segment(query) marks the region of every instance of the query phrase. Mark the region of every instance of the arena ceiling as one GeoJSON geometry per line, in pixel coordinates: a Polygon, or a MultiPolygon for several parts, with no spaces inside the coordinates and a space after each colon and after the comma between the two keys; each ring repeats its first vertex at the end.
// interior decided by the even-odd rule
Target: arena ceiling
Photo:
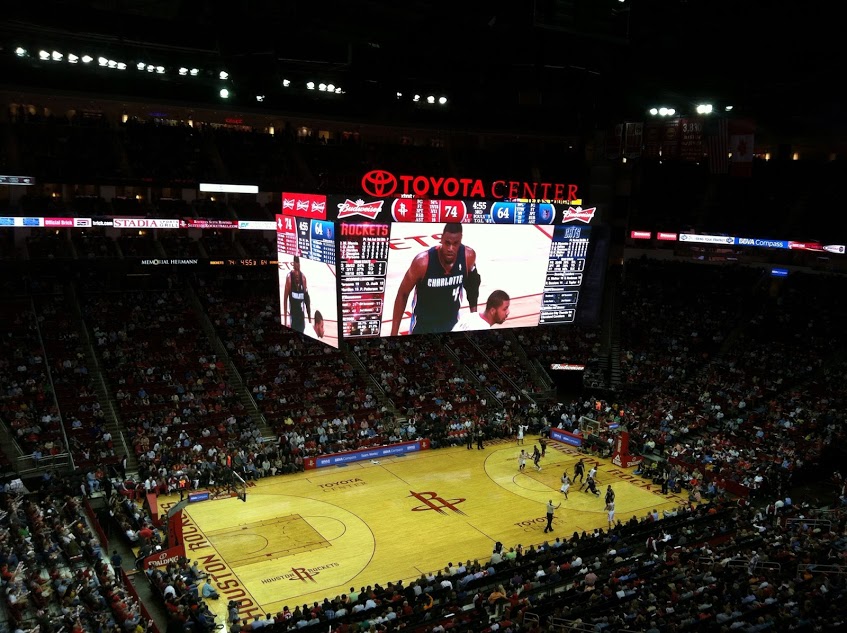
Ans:
{"type": "Polygon", "coordinates": [[[10,64],[11,50],[21,44],[35,51],[39,46],[94,47],[105,55],[122,55],[156,64],[227,68],[234,97],[281,93],[280,102],[269,98],[264,107],[312,107],[342,116],[393,116],[452,117],[456,123],[477,120],[479,112],[531,126],[531,117],[566,130],[614,120],[643,118],[650,105],[672,104],[681,112],[700,102],[726,104],[767,124],[812,131],[840,125],[842,101],[833,70],[837,56],[836,18],[798,3],[775,3],[766,10],[751,0],[465,0],[458,2],[427,0],[329,2],[325,0],[243,0],[200,2],[177,0],[43,0],[37,3],[14,3],[1,22],[4,82],[131,94],[139,97],[217,100],[217,77],[210,74],[193,83],[182,77],[127,78],[111,75],[108,82],[82,80],[47,64],[34,73],[10,64]],[[303,102],[279,89],[284,78],[301,83],[313,75],[344,87],[345,100],[303,102]],[[449,95],[449,106],[441,113],[386,105],[399,93],[449,95]]]}

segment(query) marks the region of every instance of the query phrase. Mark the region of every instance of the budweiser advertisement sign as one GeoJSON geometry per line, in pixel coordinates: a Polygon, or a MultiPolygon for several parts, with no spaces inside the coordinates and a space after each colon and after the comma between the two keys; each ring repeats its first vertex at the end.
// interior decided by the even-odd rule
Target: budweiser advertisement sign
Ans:
{"type": "Polygon", "coordinates": [[[483,179],[446,177],[441,176],[396,174],[385,170],[377,169],[365,173],[361,180],[361,186],[364,193],[373,198],[383,198],[397,196],[408,196],[432,198],[484,198],[500,200],[522,198],[541,201],[554,200],[576,201],[580,198],[577,184],[565,183],[496,180],[488,181],[483,179]]]}
{"type": "Polygon", "coordinates": [[[596,206],[588,209],[583,209],[579,206],[575,208],[569,207],[564,213],[562,221],[563,223],[577,221],[589,224],[596,212],[596,206]]]}
{"type": "Polygon", "coordinates": [[[286,215],[323,220],[327,219],[327,196],[320,194],[309,194],[284,192],[282,195],[282,214],[286,215]]]}
{"type": "Polygon", "coordinates": [[[370,220],[375,220],[382,210],[384,203],[382,200],[371,202],[366,202],[360,199],[354,200],[346,199],[337,205],[338,209],[337,217],[339,220],[356,216],[360,216],[370,220]]]}

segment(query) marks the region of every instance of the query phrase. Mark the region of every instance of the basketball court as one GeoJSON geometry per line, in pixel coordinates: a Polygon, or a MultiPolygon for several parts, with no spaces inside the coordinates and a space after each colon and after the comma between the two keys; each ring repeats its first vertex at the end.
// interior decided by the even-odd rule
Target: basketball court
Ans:
{"type": "MultiPolygon", "coordinates": [[[[603,460],[598,462],[571,447],[551,442],[539,473],[529,461],[524,472],[518,472],[519,446],[512,440],[489,444],[484,450],[468,450],[464,447],[435,450],[258,480],[248,488],[246,503],[236,498],[190,503],[183,514],[184,538],[188,557],[211,575],[223,599],[210,605],[223,623],[228,600],[241,600],[241,615],[246,617],[322,600],[364,586],[402,579],[404,583],[453,562],[477,559],[487,561],[497,540],[509,547],[519,543],[525,546],[608,525],[602,492],[611,483],[616,493],[616,517],[622,521],[678,506],[684,499],[674,495],[663,495],[646,481],[603,460]],[[598,466],[597,482],[601,497],[578,491],[579,484],[572,485],[567,501],[559,490],[563,470],[573,476],[573,467],[580,457],[598,466]],[[544,534],[546,502],[563,503],[555,514],[553,534],[544,534]]],[[[174,496],[159,498],[160,512],[164,512],[179,499],[174,496]]],[[[532,452],[533,439],[528,437],[523,447],[532,452]]]]}

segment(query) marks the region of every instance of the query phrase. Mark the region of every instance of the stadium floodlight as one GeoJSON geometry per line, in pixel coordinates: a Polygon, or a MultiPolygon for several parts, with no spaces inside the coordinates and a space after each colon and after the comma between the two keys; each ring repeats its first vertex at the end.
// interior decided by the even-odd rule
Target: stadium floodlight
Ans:
{"type": "Polygon", "coordinates": [[[184,76],[188,74],[188,69],[184,67],[180,67],[178,70],[178,74],[182,76],[184,76]]]}
{"type": "Polygon", "coordinates": [[[117,62],[114,60],[108,60],[108,64],[107,64],[109,68],[113,68],[113,69],[117,67],[117,62]]]}
{"type": "Polygon", "coordinates": [[[282,82],[283,87],[289,87],[291,83],[289,79],[283,79],[282,82]]]}
{"type": "Polygon", "coordinates": [[[189,72],[190,75],[193,76],[197,76],[199,73],[199,69],[196,68],[192,68],[189,72]]]}
{"type": "Polygon", "coordinates": [[[159,74],[164,74],[165,72],[165,67],[163,66],[157,66],[156,69],[156,73],[159,74]]]}
{"type": "Polygon", "coordinates": [[[28,54],[27,53],[25,49],[21,47],[17,47],[15,50],[15,54],[19,57],[24,57],[28,54]]]}
{"type": "Polygon", "coordinates": [[[256,95],[256,97],[255,97],[257,102],[263,102],[265,98],[265,96],[263,95],[256,95]]]}
{"type": "Polygon", "coordinates": [[[667,114],[668,116],[672,116],[675,115],[676,112],[674,108],[668,108],[667,110],[667,114]]]}
{"type": "Polygon", "coordinates": [[[413,98],[413,102],[419,102],[421,97],[417,94],[415,94],[413,98]]]}
{"type": "Polygon", "coordinates": [[[91,56],[86,54],[81,58],[82,62],[86,64],[87,64],[94,60],[93,59],[91,56]]]}
{"type": "Polygon", "coordinates": [[[52,57],[53,61],[61,61],[63,58],[63,54],[59,52],[54,50],[52,53],[52,57]]]}
{"type": "Polygon", "coordinates": [[[339,87],[335,89],[335,93],[338,94],[342,94],[343,92],[341,88],[339,87]]]}
{"type": "Polygon", "coordinates": [[[67,60],[69,63],[74,64],[78,63],[79,59],[78,55],[72,54],[68,54],[67,60]]]}
{"type": "Polygon", "coordinates": [[[336,88],[334,85],[334,84],[328,84],[327,87],[327,91],[330,92],[335,92],[336,88]]]}
{"type": "Polygon", "coordinates": [[[106,58],[101,56],[99,57],[98,58],[98,64],[101,66],[107,66],[109,60],[106,58]]]}
{"type": "Polygon", "coordinates": [[[658,115],[658,111],[659,112],[657,108],[654,107],[649,109],[649,114],[653,116],[654,116],[658,115]]]}
{"type": "Polygon", "coordinates": [[[402,98],[403,95],[400,91],[396,92],[396,98],[398,99],[402,98]]]}
{"type": "Polygon", "coordinates": [[[435,97],[432,95],[428,95],[426,101],[427,99],[427,103],[432,104],[436,103],[435,102],[435,97]]]}
{"type": "Polygon", "coordinates": [[[315,88],[315,82],[311,81],[310,81],[306,83],[306,86],[308,90],[314,90],[315,88]]]}
{"type": "Polygon", "coordinates": [[[660,107],[662,108],[659,108],[658,112],[660,116],[667,116],[669,112],[668,108],[664,107],[660,107]]]}
{"type": "Polygon", "coordinates": [[[700,104],[696,106],[696,112],[699,114],[710,114],[713,110],[713,106],[710,104],[700,104]]]}
{"type": "Polygon", "coordinates": [[[222,80],[226,80],[229,78],[229,74],[225,71],[221,71],[219,74],[219,78],[222,80]]]}
{"type": "Polygon", "coordinates": [[[448,101],[446,97],[445,96],[441,96],[438,100],[438,103],[441,105],[446,105],[447,101],[448,101]]]}
{"type": "Polygon", "coordinates": [[[725,111],[730,112],[728,111],[732,111],[733,107],[732,105],[729,105],[725,106],[725,111]]]}
{"type": "Polygon", "coordinates": [[[48,60],[50,57],[50,53],[44,50],[40,50],[42,51],[39,51],[39,58],[42,60],[48,60]]]}
{"type": "Polygon", "coordinates": [[[146,64],[143,62],[139,62],[136,64],[136,68],[141,71],[142,71],[146,68],[146,64]]]}
{"type": "Polygon", "coordinates": [[[152,65],[148,64],[146,67],[146,69],[148,73],[152,73],[155,71],[155,67],[152,65]]]}
{"type": "Polygon", "coordinates": [[[118,62],[117,65],[117,69],[120,70],[126,70],[127,68],[127,64],[123,62],[118,62]]]}
{"type": "Polygon", "coordinates": [[[228,99],[230,95],[229,90],[225,88],[222,88],[219,92],[220,97],[223,99],[228,99]]]}
{"type": "Polygon", "coordinates": [[[327,87],[325,83],[320,83],[318,87],[318,90],[321,91],[326,91],[327,89],[327,87]]]}

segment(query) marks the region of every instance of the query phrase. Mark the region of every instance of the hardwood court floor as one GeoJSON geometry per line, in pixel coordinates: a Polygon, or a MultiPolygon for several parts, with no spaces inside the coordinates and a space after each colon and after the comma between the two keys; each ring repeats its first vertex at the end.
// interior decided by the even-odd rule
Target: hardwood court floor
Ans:
{"type": "MultiPolygon", "coordinates": [[[[603,498],[581,492],[573,485],[566,501],[559,491],[561,473],[566,469],[571,476],[579,454],[571,447],[551,442],[539,473],[529,461],[523,474],[518,472],[517,456],[521,448],[513,441],[490,444],[483,450],[455,447],[305,472],[296,475],[261,479],[248,489],[246,503],[234,498],[189,504],[184,513],[184,535],[189,557],[212,575],[224,599],[211,604],[223,623],[228,599],[242,599],[242,615],[249,616],[311,602],[374,583],[411,579],[459,560],[487,560],[496,540],[509,547],[521,542],[524,546],[608,525],[603,498]],[[544,535],[546,501],[563,502],[555,514],[553,534],[544,535]]],[[[617,518],[623,521],[679,505],[684,499],[646,488],[646,482],[604,460],[597,462],[601,494],[610,483],[616,492],[617,518]]],[[[173,496],[159,498],[161,511],[166,511],[177,499],[173,496]]],[[[527,438],[525,447],[531,452],[534,438],[527,438]]]]}

